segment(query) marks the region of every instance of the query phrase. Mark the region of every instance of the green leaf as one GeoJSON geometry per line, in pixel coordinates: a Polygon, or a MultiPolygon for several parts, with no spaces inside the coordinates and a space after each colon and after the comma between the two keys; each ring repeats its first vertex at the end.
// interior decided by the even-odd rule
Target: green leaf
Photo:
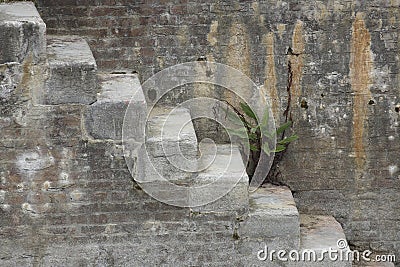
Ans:
{"type": "Polygon", "coordinates": [[[265,142],[262,146],[262,150],[269,156],[271,152],[271,150],[270,150],[268,142],[265,142]]]}
{"type": "Polygon", "coordinates": [[[227,114],[227,116],[228,120],[236,125],[240,126],[244,126],[242,125],[244,124],[243,119],[234,112],[230,110],[226,110],[227,114]]]}
{"type": "Polygon", "coordinates": [[[266,109],[263,116],[260,126],[260,128],[261,132],[265,135],[270,139],[272,140],[274,137],[275,131],[273,132],[269,131],[268,127],[269,117],[269,113],[268,109],[266,109]]]}
{"type": "Polygon", "coordinates": [[[254,133],[249,133],[248,136],[249,139],[253,141],[259,140],[258,139],[258,135],[254,133]]]}
{"type": "Polygon", "coordinates": [[[273,131],[272,133],[268,131],[263,131],[262,134],[270,140],[273,141],[275,140],[275,134],[273,131]]]}
{"type": "Polygon", "coordinates": [[[241,138],[247,139],[248,138],[247,131],[244,129],[246,128],[232,129],[227,128],[226,130],[227,130],[229,134],[240,137],[241,138]]]}
{"type": "Polygon", "coordinates": [[[261,121],[261,127],[266,128],[267,128],[269,119],[269,112],[268,108],[266,108],[261,121]]]}
{"type": "Polygon", "coordinates": [[[275,149],[274,152],[276,153],[284,151],[286,148],[286,146],[279,144],[278,144],[275,149]]]}
{"type": "Polygon", "coordinates": [[[293,124],[291,123],[293,122],[289,121],[283,124],[276,130],[276,134],[278,135],[282,133],[293,124]]]}
{"type": "Polygon", "coordinates": [[[256,133],[256,132],[260,126],[258,124],[256,127],[252,127],[250,130],[251,133],[256,133]]]}
{"type": "Polygon", "coordinates": [[[294,135],[287,137],[277,143],[280,144],[285,145],[290,143],[298,139],[299,137],[297,135],[294,135]]]}
{"type": "Polygon", "coordinates": [[[258,150],[257,146],[250,144],[250,150],[253,151],[258,151],[258,150]]]}
{"type": "Polygon", "coordinates": [[[245,103],[240,102],[240,105],[244,113],[249,117],[255,119],[253,120],[257,120],[257,117],[256,116],[250,107],[245,103]]]}

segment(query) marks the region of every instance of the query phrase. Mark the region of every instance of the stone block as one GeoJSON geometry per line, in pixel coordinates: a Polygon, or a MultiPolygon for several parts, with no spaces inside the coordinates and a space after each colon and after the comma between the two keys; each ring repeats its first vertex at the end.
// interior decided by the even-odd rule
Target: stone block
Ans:
{"type": "Polygon", "coordinates": [[[202,157],[200,158],[199,171],[195,176],[191,185],[190,196],[190,200],[193,211],[200,212],[223,211],[234,211],[243,212],[248,210],[248,192],[249,180],[239,151],[236,146],[226,145],[217,145],[215,150],[206,145],[202,142],[200,149],[202,157]]]}
{"type": "Polygon", "coordinates": [[[168,114],[166,109],[165,114],[152,116],[147,122],[146,141],[146,149],[152,157],[162,157],[178,155],[183,155],[192,158],[197,156],[197,140],[189,111],[183,108],[181,109],[176,109],[172,112],[168,114]]]}
{"type": "Polygon", "coordinates": [[[290,190],[286,187],[280,186],[266,185],[266,187],[261,187],[249,195],[249,217],[240,225],[239,232],[239,236],[247,237],[251,240],[265,241],[272,240],[272,244],[267,244],[270,249],[285,249],[290,250],[299,248],[300,242],[299,214],[290,190]]]}
{"type": "Polygon", "coordinates": [[[18,90],[18,85],[22,79],[23,73],[21,64],[14,62],[10,63],[0,64],[0,102],[2,103],[0,106],[0,114],[7,115],[11,114],[16,108],[20,106],[21,102],[23,102],[27,100],[26,92],[18,90]]]}
{"type": "Polygon", "coordinates": [[[147,120],[146,131],[146,140],[139,153],[138,164],[138,178],[140,182],[160,181],[164,178],[170,181],[179,182],[183,182],[192,175],[192,171],[197,169],[195,158],[198,152],[197,147],[197,141],[190,115],[188,110],[184,109],[177,109],[169,114],[168,110],[156,111],[162,113],[151,117],[147,120]]]}
{"type": "Polygon", "coordinates": [[[100,85],[101,89],[97,101],[88,107],[85,113],[85,124],[87,133],[92,137],[96,139],[106,139],[121,140],[123,128],[124,118],[129,104],[132,98],[130,107],[127,114],[127,118],[132,118],[127,120],[133,126],[125,125],[126,135],[130,140],[136,137],[137,142],[144,131],[144,124],[146,112],[146,105],[140,83],[137,75],[131,74],[105,74],[100,76],[100,85]]]}
{"type": "Polygon", "coordinates": [[[79,37],[73,36],[48,36],[47,54],[49,69],[49,76],[45,86],[45,90],[39,101],[45,104],[53,104],[51,105],[72,103],[81,104],[90,104],[96,101],[98,89],[97,78],[97,66],[94,58],[89,46],[86,41],[79,37]]]}
{"type": "Polygon", "coordinates": [[[300,227],[301,236],[300,240],[301,240],[300,254],[302,254],[306,251],[313,251],[316,255],[316,260],[311,260],[294,262],[290,262],[289,266],[303,266],[310,267],[314,266],[343,267],[348,267],[352,266],[352,261],[347,260],[347,256],[350,250],[344,233],[341,226],[332,216],[316,215],[301,215],[300,217],[301,229],[300,227]],[[328,253],[329,250],[334,250],[338,252],[334,253],[330,257],[328,253]]]}
{"type": "Polygon", "coordinates": [[[46,30],[46,26],[32,2],[15,2],[13,3],[6,3],[0,4],[0,64],[11,62],[16,62],[21,63],[26,59],[31,56],[34,63],[44,59],[46,50],[46,40],[45,36],[46,30]]]}

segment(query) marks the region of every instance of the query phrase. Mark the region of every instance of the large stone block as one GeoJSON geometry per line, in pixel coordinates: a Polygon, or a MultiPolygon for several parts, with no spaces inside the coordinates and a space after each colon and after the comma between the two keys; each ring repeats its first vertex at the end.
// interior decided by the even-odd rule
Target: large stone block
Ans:
{"type": "Polygon", "coordinates": [[[22,63],[27,57],[32,56],[32,61],[37,62],[45,57],[46,47],[46,40],[45,38],[46,26],[36,9],[33,3],[29,2],[16,2],[14,3],[0,4],[0,64],[8,62],[15,62],[22,63]]]}
{"type": "Polygon", "coordinates": [[[17,63],[6,63],[4,64],[0,64],[0,114],[5,115],[9,115],[18,107],[21,102],[26,101],[27,97],[22,95],[25,93],[21,90],[18,90],[18,85],[21,80],[23,75],[22,68],[21,64],[17,63]]]}
{"type": "Polygon", "coordinates": [[[176,109],[171,112],[167,110],[163,111],[154,111],[157,112],[162,112],[165,114],[156,115],[150,118],[147,123],[146,140],[146,148],[149,154],[153,157],[163,157],[181,154],[190,158],[197,156],[197,140],[191,119],[190,113],[187,109],[181,108],[183,109],[176,109]]]}
{"type": "Polygon", "coordinates": [[[286,187],[280,186],[266,185],[266,187],[262,187],[250,194],[249,199],[250,204],[249,217],[240,226],[238,235],[251,241],[267,242],[270,249],[298,249],[300,245],[300,229],[299,214],[290,190],[286,187]]]}
{"type": "Polygon", "coordinates": [[[194,130],[189,111],[185,109],[177,109],[171,112],[163,109],[154,111],[152,115],[147,121],[145,143],[140,152],[138,173],[140,182],[146,182],[161,181],[164,179],[175,182],[188,182],[187,180],[197,168],[195,160],[198,152],[197,145],[197,139],[194,130]]]}
{"type": "Polygon", "coordinates": [[[81,38],[74,36],[48,36],[47,55],[49,67],[49,77],[45,85],[45,90],[39,101],[45,104],[64,104],[68,103],[89,104],[95,102],[98,90],[97,79],[97,66],[94,58],[89,46],[86,41],[81,38]]]}
{"type": "Polygon", "coordinates": [[[215,152],[209,145],[202,143],[200,149],[202,158],[200,160],[199,171],[193,179],[192,188],[190,192],[190,201],[193,206],[193,211],[197,212],[228,211],[243,213],[247,211],[249,206],[248,193],[249,180],[242,159],[241,155],[237,146],[225,145],[217,145],[215,152]]]}
{"type": "MultiPolygon", "coordinates": [[[[248,259],[251,264],[248,266],[270,266],[305,267],[320,266],[339,267],[347,267],[352,266],[352,261],[347,259],[347,257],[351,258],[351,252],[347,246],[347,242],[341,226],[332,216],[312,215],[300,215],[300,227],[292,227],[292,229],[300,230],[300,247],[298,243],[296,248],[292,247],[276,232],[274,236],[268,237],[255,238],[257,234],[261,236],[261,232],[255,232],[256,228],[253,229],[254,233],[254,238],[245,238],[241,247],[247,249],[248,254],[252,253],[248,259]]],[[[274,226],[265,221],[264,226],[266,232],[268,228],[278,230],[274,226]]],[[[288,225],[282,220],[282,226],[288,225]]],[[[275,201],[276,206],[282,205],[275,201]]],[[[270,213],[271,218],[275,216],[270,213]]],[[[247,251],[242,249],[241,253],[247,251]]],[[[271,206],[274,202],[269,202],[271,206]]],[[[289,237],[286,241],[290,241],[289,237]]]]}
{"type": "Polygon", "coordinates": [[[125,136],[131,139],[134,138],[138,141],[142,139],[141,135],[143,135],[146,110],[146,105],[140,83],[137,75],[131,74],[104,74],[100,76],[100,91],[97,101],[88,107],[85,113],[85,125],[87,133],[92,137],[96,139],[106,139],[121,140],[124,120],[124,116],[127,115],[127,122],[132,123],[131,127],[126,126],[125,136]],[[125,114],[131,99],[132,99],[128,113],[125,114]]]}
{"type": "Polygon", "coordinates": [[[314,215],[301,215],[300,220],[301,226],[300,230],[301,234],[301,240],[300,255],[304,255],[305,261],[300,256],[300,260],[296,262],[292,261],[289,262],[288,266],[299,266],[311,267],[316,266],[339,267],[351,267],[352,263],[351,259],[351,255],[345,235],[341,226],[332,216],[314,215]],[[315,253],[315,257],[311,254],[308,252],[315,253]],[[328,251],[337,251],[331,253],[328,251]]]}
{"type": "Polygon", "coordinates": [[[141,147],[138,153],[138,156],[135,179],[144,190],[153,197],[162,202],[177,206],[188,206],[189,185],[192,174],[189,169],[194,167],[188,165],[197,155],[197,140],[188,110],[184,109],[178,109],[169,114],[170,109],[154,109],[151,115],[147,122],[146,129],[145,143],[141,147]]]}

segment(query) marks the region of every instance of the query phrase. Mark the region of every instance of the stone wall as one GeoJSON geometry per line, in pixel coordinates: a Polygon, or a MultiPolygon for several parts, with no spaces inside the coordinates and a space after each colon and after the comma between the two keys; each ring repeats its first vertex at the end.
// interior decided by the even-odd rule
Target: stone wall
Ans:
{"type": "MultiPolygon", "coordinates": [[[[205,262],[219,266],[229,257],[229,262],[234,265],[244,265],[245,257],[253,257],[249,253],[241,257],[238,253],[240,247],[239,240],[233,238],[240,215],[233,211],[228,212],[202,213],[164,204],[150,197],[133,181],[124,158],[118,121],[122,119],[133,89],[142,90],[136,75],[122,75],[130,81],[111,86],[108,79],[98,74],[96,63],[86,42],[76,37],[45,37],[46,27],[33,5],[29,3],[0,5],[0,34],[14,37],[0,39],[6,48],[0,51],[0,266],[159,266],[167,264],[176,266],[186,264],[198,266],[205,262]],[[92,114],[100,125],[96,128],[87,126],[95,123],[89,120],[92,114]],[[119,92],[113,95],[111,90],[116,88],[119,92]],[[97,81],[97,76],[101,76],[104,80],[97,81]],[[108,129],[104,124],[113,124],[108,129]],[[102,120],[106,115],[109,121],[102,120]],[[96,131],[104,135],[95,135],[96,131]],[[125,88],[125,95],[120,93],[125,88]]],[[[145,112],[145,101],[138,99],[142,107],[145,112]]],[[[243,190],[247,193],[247,181],[243,190]]],[[[119,81],[121,77],[111,75],[119,81]]]]}
{"type": "MultiPolygon", "coordinates": [[[[87,39],[101,70],[126,70],[138,72],[143,81],[159,70],[178,63],[196,60],[202,58],[227,64],[237,68],[249,76],[272,96],[274,113],[278,121],[284,121],[287,116],[295,122],[293,129],[301,138],[290,147],[279,166],[278,180],[290,186],[296,198],[301,211],[333,214],[343,225],[350,242],[355,246],[380,251],[397,252],[400,248],[400,202],[398,195],[400,187],[399,175],[400,141],[399,128],[400,88],[399,61],[399,33],[400,22],[399,1],[380,0],[368,1],[232,1],[138,1],[116,0],[93,1],[63,0],[38,0],[38,7],[50,33],[80,35],[87,39]]],[[[10,131],[10,136],[24,133],[10,131]]]]}

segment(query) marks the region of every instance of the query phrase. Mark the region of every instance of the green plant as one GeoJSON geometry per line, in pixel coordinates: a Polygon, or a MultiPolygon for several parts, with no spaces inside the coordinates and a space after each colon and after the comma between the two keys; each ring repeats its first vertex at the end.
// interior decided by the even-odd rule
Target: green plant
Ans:
{"type": "Polygon", "coordinates": [[[251,178],[257,166],[261,150],[269,156],[272,153],[279,153],[284,151],[290,143],[298,139],[298,135],[294,134],[286,137],[285,132],[292,124],[291,120],[286,122],[275,129],[270,129],[269,121],[270,117],[268,109],[266,109],[260,122],[253,110],[245,103],[239,102],[241,111],[225,100],[228,106],[226,110],[227,118],[232,124],[236,126],[235,128],[228,128],[227,130],[230,134],[239,138],[243,142],[239,142],[249,150],[249,161],[247,167],[247,172],[250,178],[251,178]]]}

